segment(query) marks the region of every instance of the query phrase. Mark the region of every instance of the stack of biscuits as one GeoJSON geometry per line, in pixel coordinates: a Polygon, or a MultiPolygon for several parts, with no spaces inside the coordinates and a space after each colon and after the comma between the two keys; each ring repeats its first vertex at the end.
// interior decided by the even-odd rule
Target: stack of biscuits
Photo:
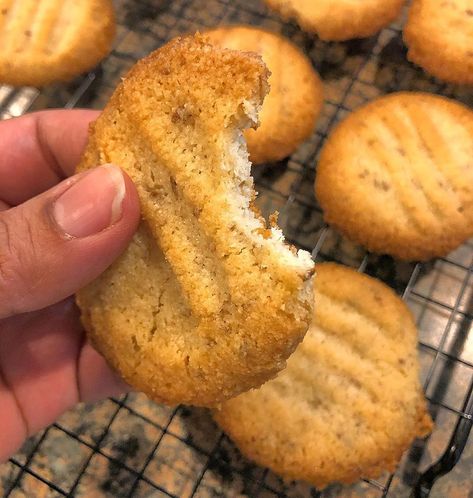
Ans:
{"type": "MultiPolygon", "coordinates": [[[[274,216],[267,223],[255,206],[251,163],[278,162],[293,153],[313,132],[323,104],[323,83],[306,55],[285,37],[249,26],[221,26],[203,33],[176,39],[139,61],[122,81],[92,128],[78,172],[105,163],[119,164],[135,182],[142,208],[142,221],[128,249],[105,273],[78,293],[77,300],[90,341],[129,384],[159,402],[210,407],[217,422],[246,456],[289,479],[303,479],[318,487],[376,477],[383,471],[393,471],[414,438],[426,436],[433,428],[419,380],[416,326],[407,305],[384,283],[332,262],[314,265],[310,254],[287,244],[274,216]]],[[[346,117],[326,140],[316,168],[315,193],[327,223],[367,249],[403,260],[422,261],[445,255],[473,235],[473,111],[451,100],[427,93],[405,92],[387,95],[365,105],[346,117]]],[[[107,1],[83,0],[76,2],[0,0],[0,35],[4,49],[0,61],[0,81],[12,84],[41,85],[68,79],[94,66],[110,49],[114,32],[113,10],[107,1]],[[84,28],[97,33],[93,49],[78,42],[84,28]],[[80,12],[81,24],[71,21],[80,12]]],[[[413,0],[404,33],[409,59],[446,82],[473,84],[473,10],[465,0],[413,0]]],[[[320,0],[265,0],[269,7],[324,40],[340,41],[374,35],[400,15],[405,0],[320,0]]]]}

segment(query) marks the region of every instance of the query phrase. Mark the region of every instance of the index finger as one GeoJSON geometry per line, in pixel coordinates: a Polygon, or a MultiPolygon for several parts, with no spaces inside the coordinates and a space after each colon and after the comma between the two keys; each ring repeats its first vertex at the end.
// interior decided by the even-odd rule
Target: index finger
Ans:
{"type": "Polygon", "coordinates": [[[66,177],[72,175],[87,142],[88,126],[90,122],[97,118],[99,112],[91,110],[53,110],[33,113],[9,120],[0,122],[0,200],[12,206],[20,204],[30,198],[48,189],[66,177]]]}

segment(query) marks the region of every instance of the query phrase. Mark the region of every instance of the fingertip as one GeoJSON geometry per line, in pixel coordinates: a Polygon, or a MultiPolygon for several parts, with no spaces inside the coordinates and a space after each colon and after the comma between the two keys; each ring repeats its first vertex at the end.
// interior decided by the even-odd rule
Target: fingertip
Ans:
{"type": "Polygon", "coordinates": [[[122,216],[135,232],[137,228],[141,217],[140,203],[138,193],[135,185],[130,177],[124,170],[119,168],[123,176],[125,185],[125,192],[122,204],[122,216]]]}
{"type": "Polygon", "coordinates": [[[61,193],[57,196],[52,193],[52,216],[55,224],[65,236],[75,238],[84,238],[103,234],[107,238],[114,235],[108,229],[113,229],[119,239],[123,237],[125,233],[129,236],[135,231],[140,217],[140,209],[137,191],[132,181],[124,171],[114,164],[106,164],[87,170],[69,179],[55,189],[61,193]]]}
{"type": "Polygon", "coordinates": [[[6,248],[4,257],[3,276],[0,280],[0,317],[8,316],[13,312],[33,311],[66,298],[99,276],[125,251],[138,227],[140,219],[140,205],[136,188],[129,176],[116,165],[104,165],[86,171],[72,177],[46,192],[12,209],[1,211],[1,220],[6,229],[0,232],[0,246],[6,248]]]}

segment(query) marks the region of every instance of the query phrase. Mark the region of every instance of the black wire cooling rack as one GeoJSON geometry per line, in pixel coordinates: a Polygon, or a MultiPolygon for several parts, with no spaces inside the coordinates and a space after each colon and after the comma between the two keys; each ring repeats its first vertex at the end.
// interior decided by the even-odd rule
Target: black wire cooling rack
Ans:
{"type": "Polygon", "coordinates": [[[264,27],[287,36],[305,51],[325,81],[326,101],[321,119],[311,138],[284,162],[254,168],[260,207],[266,216],[276,210],[280,212],[280,223],[290,242],[311,252],[317,260],[339,261],[381,279],[391,286],[407,301],[417,319],[422,380],[436,428],[428,440],[417,442],[406,455],[394,475],[385,474],[377,480],[367,480],[350,487],[332,486],[322,493],[300,482],[285,483],[271,472],[253,465],[244,459],[215,425],[205,410],[180,407],[174,409],[158,405],[135,393],[89,406],[83,404],[62,417],[53,425],[29,440],[18,454],[0,468],[0,491],[6,497],[218,497],[395,497],[400,496],[473,498],[473,449],[468,440],[473,418],[473,293],[472,289],[473,243],[467,243],[447,257],[427,264],[408,264],[369,254],[342,238],[325,224],[313,193],[317,157],[324,140],[335,124],[351,110],[371,99],[394,90],[419,90],[439,93],[473,105],[473,93],[433,81],[406,61],[401,32],[402,20],[373,38],[345,43],[323,43],[267,11],[262,3],[249,0],[204,0],[146,1],[118,0],[116,4],[119,28],[114,50],[96,70],[68,85],[57,85],[44,89],[0,87],[0,118],[5,119],[33,110],[55,107],[102,107],[125,71],[138,59],[176,35],[227,23],[246,23],[264,27]]]}

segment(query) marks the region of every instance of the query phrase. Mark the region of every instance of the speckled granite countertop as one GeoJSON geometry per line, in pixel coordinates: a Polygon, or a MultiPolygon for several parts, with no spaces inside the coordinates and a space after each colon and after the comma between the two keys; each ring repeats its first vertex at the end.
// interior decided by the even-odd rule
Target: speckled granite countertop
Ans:
{"type": "MultiPolygon", "coordinates": [[[[177,0],[173,2],[120,0],[116,2],[119,26],[115,49],[97,71],[69,85],[58,85],[44,90],[0,88],[0,114],[2,118],[18,115],[30,109],[81,105],[100,108],[108,98],[120,77],[136,60],[176,35],[221,23],[253,23],[284,34],[305,49],[326,84],[326,103],[318,127],[311,138],[286,163],[254,169],[264,215],[280,210],[280,222],[290,240],[309,250],[316,248],[318,260],[335,260],[358,268],[384,280],[405,296],[417,319],[422,377],[437,426],[427,443],[418,442],[406,456],[394,476],[384,475],[375,482],[362,482],[350,487],[333,486],[321,493],[302,483],[283,483],[276,475],[245,460],[216,426],[205,409],[171,408],[152,403],[144,395],[133,393],[119,399],[105,400],[93,406],[80,406],[60,418],[56,424],[30,439],[12,461],[0,467],[0,494],[15,498],[71,496],[82,497],[260,497],[408,497],[417,474],[439,458],[447,446],[455,425],[462,413],[464,401],[473,384],[473,334],[471,328],[473,297],[471,277],[473,243],[466,244],[446,258],[422,266],[396,263],[389,258],[369,255],[325,227],[313,194],[314,166],[321,144],[334,124],[348,112],[368,100],[396,89],[419,90],[444,93],[473,106],[473,92],[434,82],[407,63],[398,24],[367,40],[341,44],[323,43],[303,34],[296,26],[283,23],[267,12],[260,2],[248,0],[177,0]]],[[[437,498],[473,498],[473,444],[469,441],[456,468],[435,485],[430,496],[437,498]]]]}

